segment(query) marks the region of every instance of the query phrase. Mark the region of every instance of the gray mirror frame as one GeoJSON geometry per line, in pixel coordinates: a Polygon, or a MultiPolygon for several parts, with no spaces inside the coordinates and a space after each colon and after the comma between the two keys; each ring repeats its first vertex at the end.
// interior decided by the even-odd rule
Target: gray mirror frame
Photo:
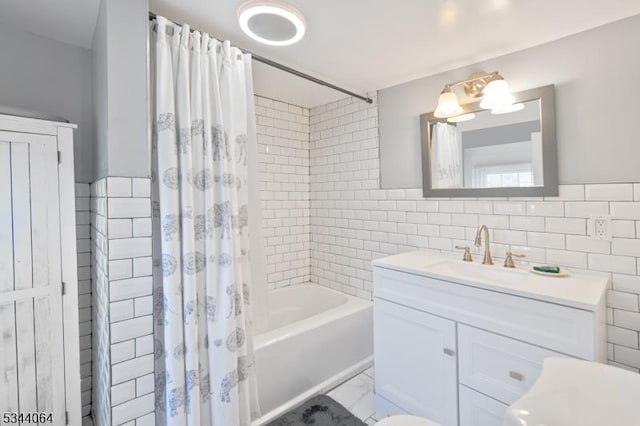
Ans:
{"type": "MultiPolygon", "coordinates": [[[[557,144],[556,137],[555,106],[555,94],[554,85],[550,85],[519,92],[514,94],[516,102],[523,102],[540,99],[544,182],[544,186],[532,187],[478,188],[431,189],[430,152],[430,122],[447,120],[434,117],[433,112],[420,115],[422,153],[423,195],[426,198],[465,197],[524,197],[557,196],[558,190],[557,144]]],[[[481,111],[480,101],[462,105],[465,113],[481,111]]]]}

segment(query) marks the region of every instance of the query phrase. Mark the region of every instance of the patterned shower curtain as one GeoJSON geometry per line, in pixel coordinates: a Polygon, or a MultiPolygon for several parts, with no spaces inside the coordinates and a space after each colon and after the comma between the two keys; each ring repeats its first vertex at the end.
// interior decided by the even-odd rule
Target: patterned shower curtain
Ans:
{"type": "Polygon", "coordinates": [[[250,59],[226,42],[222,43],[204,34],[191,32],[188,25],[178,26],[158,16],[152,36],[151,54],[154,120],[153,166],[154,186],[155,264],[154,295],[156,331],[156,416],[158,425],[228,426],[247,425],[258,412],[251,325],[248,215],[247,142],[255,133],[250,113],[253,96],[250,80],[250,59]]]}

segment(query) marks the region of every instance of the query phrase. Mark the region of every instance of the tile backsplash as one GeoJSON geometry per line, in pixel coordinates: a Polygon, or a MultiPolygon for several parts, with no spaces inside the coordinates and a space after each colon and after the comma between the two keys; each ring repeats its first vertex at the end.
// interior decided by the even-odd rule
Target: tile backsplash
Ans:
{"type": "Polygon", "coordinates": [[[586,270],[608,276],[612,284],[607,296],[608,356],[610,362],[637,372],[640,367],[639,333],[640,329],[639,295],[640,289],[640,183],[561,185],[559,197],[532,198],[424,199],[421,188],[379,190],[379,164],[377,106],[349,98],[310,110],[311,281],[370,300],[372,293],[371,260],[409,250],[424,249],[462,258],[455,246],[470,246],[476,259],[482,258],[481,251],[472,246],[477,227],[483,223],[491,229],[492,254],[501,262],[507,250],[526,255],[525,262],[552,263],[578,270],[586,270]],[[612,241],[597,240],[591,237],[592,216],[612,216],[612,241]]]}

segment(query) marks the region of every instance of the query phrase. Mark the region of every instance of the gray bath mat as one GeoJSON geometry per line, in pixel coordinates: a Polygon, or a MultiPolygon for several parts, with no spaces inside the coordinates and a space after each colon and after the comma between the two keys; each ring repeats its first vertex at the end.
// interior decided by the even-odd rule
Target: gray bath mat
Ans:
{"type": "Polygon", "coordinates": [[[299,407],[286,413],[265,426],[365,426],[367,425],[348,411],[348,410],[331,398],[325,395],[319,395],[307,401],[299,407]]]}

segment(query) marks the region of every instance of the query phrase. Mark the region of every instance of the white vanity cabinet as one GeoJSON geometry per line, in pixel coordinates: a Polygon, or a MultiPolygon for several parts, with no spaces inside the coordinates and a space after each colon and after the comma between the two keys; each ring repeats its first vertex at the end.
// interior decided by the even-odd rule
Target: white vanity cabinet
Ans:
{"type": "Polygon", "coordinates": [[[376,414],[379,420],[390,415],[407,413],[427,418],[444,426],[501,426],[506,407],[525,393],[535,382],[546,357],[572,357],[600,361],[606,360],[605,315],[604,304],[607,278],[590,275],[574,275],[567,279],[538,277],[525,271],[511,271],[507,279],[501,281],[501,266],[476,266],[491,269],[487,275],[481,268],[478,275],[469,274],[469,265],[462,265],[463,274],[458,274],[455,261],[423,252],[413,252],[374,261],[374,339],[376,414]],[[451,275],[442,275],[442,262],[447,262],[447,270],[453,271],[451,275]],[[476,277],[489,276],[490,280],[476,277]]]}

